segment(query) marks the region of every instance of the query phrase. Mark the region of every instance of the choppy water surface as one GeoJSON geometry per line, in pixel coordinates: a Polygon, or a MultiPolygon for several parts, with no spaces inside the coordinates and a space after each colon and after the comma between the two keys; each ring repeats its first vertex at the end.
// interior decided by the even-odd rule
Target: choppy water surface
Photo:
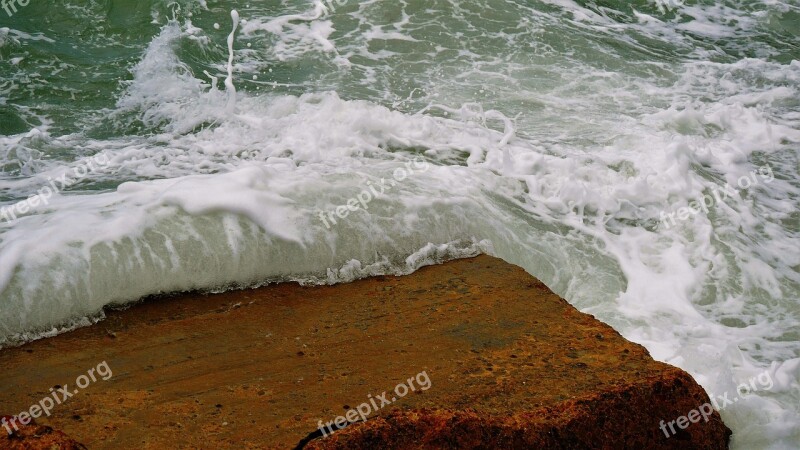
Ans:
{"type": "Polygon", "coordinates": [[[216,290],[273,281],[338,282],[378,273],[407,273],[423,265],[484,251],[520,265],[582,310],[598,316],[660,359],[688,370],[711,393],[735,392],[738,384],[767,371],[774,384],[720,411],[734,433],[734,448],[798,448],[800,435],[800,4],[796,1],[573,1],[569,0],[401,1],[229,1],[39,0],[10,15],[0,9],[0,207],[0,344],[9,345],[101,319],[103,305],[126,303],[154,293],[194,289],[216,290]]]}

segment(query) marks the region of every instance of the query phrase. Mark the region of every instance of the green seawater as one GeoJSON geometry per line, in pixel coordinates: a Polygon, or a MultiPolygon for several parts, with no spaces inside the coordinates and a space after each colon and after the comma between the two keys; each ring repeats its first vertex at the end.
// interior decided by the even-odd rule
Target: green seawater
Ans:
{"type": "Polygon", "coordinates": [[[740,380],[768,371],[775,385],[721,412],[737,448],[800,448],[800,63],[800,3],[796,0],[658,0],[612,1],[545,0],[311,1],[306,0],[154,1],[4,0],[0,5],[0,209],[0,302],[0,345],[14,345],[100,317],[103,306],[128,303],[151,294],[192,289],[221,290],[272,281],[341,282],[378,273],[406,273],[426,264],[485,251],[522,266],[580,309],[596,315],[662,360],[688,370],[709,392],[734,391],[740,380]],[[318,217],[393,175],[397,183],[386,194],[327,227],[318,217]],[[65,173],[75,180],[41,204],[18,209],[65,173]],[[395,171],[416,157],[431,167],[400,181],[395,171]],[[109,163],[79,176],[74,172],[96,156],[107,156],[109,163]],[[705,198],[711,203],[690,213],[687,207],[705,198]],[[226,89],[229,56],[232,87],[226,89]]]}

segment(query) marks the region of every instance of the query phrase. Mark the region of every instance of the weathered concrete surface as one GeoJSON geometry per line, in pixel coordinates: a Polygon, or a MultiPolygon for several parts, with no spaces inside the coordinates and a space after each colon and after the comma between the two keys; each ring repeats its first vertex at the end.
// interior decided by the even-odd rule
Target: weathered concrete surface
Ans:
{"type": "Polygon", "coordinates": [[[431,382],[429,390],[418,389],[377,412],[381,416],[309,442],[305,448],[565,448],[726,448],[729,432],[715,412],[708,423],[698,422],[668,439],[659,428],[660,420],[672,421],[709,400],[701,388],[684,371],[652,360],[643,347],[626,341],[610,327],[578,311],[519,268],[486,255],[422,269],[408,277],[378,277],[338,286],[303,288],[292,283],[209,296],[196,294],[151,300],[124,311],[112,312],[98,325],[1,352],[0,413],[16,414],[47,395],[51,386],[67,384],[105,360],[115,375],[107,381],[98,380],[53,409],[53,416],[36,420],[64,431],[91,449],[159,448],[291,448],[316,429],[320,420],[327,422],[383,392],[425,370],[431,382]]]}

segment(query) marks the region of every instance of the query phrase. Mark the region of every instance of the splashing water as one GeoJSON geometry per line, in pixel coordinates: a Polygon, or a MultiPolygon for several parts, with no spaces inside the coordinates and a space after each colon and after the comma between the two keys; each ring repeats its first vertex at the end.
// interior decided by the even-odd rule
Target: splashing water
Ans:
{"type": "Polygon", "coordinates": [[[237,10],[232,10],[230,14],[233,22],[232,30],[227,39],[228,50],[229,54],[227,68],[227,76],[225,80],[226,91],[228,94],[227,110],[229,114],[234,112],[236,101],[236,90],[233,81],[233,68],[234,52],[233,47],[236,30],[239,24],[239,16],[237,10]]]}
{"type": "Polygon", "coordinates": [[[518,1],[336,2],[291,1],[264,6],[235,1],[223,7],[203,2],[115,1],[113,7],[69,1],[61,7],[44,0],[31,4],[0,24],[0,207],[15,214],[0,217],[0,345],[12,345],[102,319],[102,308],[158,293],[196,289],[215,291],[282,280],[333,284],[380,273],[406,274],[424,265],[486,252],[520,265],[579,308],[611,324],[627,338],[646,346],[654,357],[686,369],[711,393],[735,392],[737,385],[767,370],[774,383],[720,412],[734,432],[733,448],[796,448],[800,440],[800,206],[800,6],[791,1],[651,2],[518,1]],[[369,186],[387,189],[328,228],[319,217],[356,197],[369,186]],[[34,206],[29,198],[65,174],[77,180],[34,206]],[[109,161],[78,178],[74,172],[102,153],[109,161]],[[429,164],[428,170],[402,174],[417,157],[429,164]],[[231,16],[230,34],[215,26],[231,16]]]}

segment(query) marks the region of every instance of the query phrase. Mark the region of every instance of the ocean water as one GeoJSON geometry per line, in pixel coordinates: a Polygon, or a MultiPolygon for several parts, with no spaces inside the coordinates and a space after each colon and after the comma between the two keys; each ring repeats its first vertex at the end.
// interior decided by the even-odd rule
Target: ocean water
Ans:
{"type": "Polygon", "coordinates": [[[103,306],[126,304],[152,294],[190,290],[216,291],[280,281],[335,284],[378,273],[404,274],[426,265],[484,252],[522,266],[581,310],[595,315],[660,359],[689,371],[713,396],[736,392],[741,383],[763,374],[771,380],[721,410],[736,449],[800,448],[800,3],[796,0],[643,0],[629,1],[517,0],[282,1],[39,0],[0,11],[0,348],[103,320],[103,306]]]}

